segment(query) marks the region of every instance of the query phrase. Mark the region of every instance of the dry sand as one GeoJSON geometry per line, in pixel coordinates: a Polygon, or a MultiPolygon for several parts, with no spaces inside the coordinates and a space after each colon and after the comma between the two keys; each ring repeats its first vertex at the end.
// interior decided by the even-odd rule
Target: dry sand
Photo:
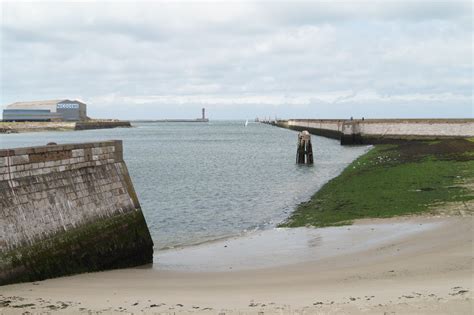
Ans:
{"type": "Polygon", "coordinates": [[[154,267],[119,270],[73,276],[32,283],[19,284],[0,287],[0,314],[43,313],[96,313],[173,314],[177,313],[238,314],[473,314],[473,217],[410,217],[393,219],[359,221],[353,226],[319,229],[278,229],[192,247],[158,252],[154,267]]]}

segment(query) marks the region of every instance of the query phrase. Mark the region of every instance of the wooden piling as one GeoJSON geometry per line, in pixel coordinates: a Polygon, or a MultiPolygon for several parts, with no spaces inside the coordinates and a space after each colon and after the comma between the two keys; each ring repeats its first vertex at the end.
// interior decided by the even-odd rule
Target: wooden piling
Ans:
{"type": "Polygon", "coordinates": [[[296,163],[299,164],[313,164],[313,154],[312,150],[311,137],[308,131],[304,130],[298,134],[297,154],[296,159],[296,163]]]}

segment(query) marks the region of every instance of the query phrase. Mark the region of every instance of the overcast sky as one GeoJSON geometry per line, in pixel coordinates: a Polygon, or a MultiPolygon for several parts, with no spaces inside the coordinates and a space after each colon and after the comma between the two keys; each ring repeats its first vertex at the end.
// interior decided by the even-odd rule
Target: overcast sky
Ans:
{"type": "Polygon", "coordinates": [[[71,3],[46,2],[24,3],[1,1],[1,79],[0,102],[2,106],[17,101],[68,98],[87,102],[89,116],[100,118],[192,118],[200,116],[200,107],[206,107],[211,119],[240,119],[269,116],[286,118],[405,117],[473,117],[473,10],[471,1],[385,1],[258,2],[127,2],[86,1],[71,3]]]}

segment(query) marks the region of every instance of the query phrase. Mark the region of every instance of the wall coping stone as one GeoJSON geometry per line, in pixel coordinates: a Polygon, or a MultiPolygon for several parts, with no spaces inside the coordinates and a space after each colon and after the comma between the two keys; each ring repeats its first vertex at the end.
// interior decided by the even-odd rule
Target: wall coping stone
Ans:
{"type": "Polygon", "coordinates": [[[114,146],[116,147],[115,152],[123,152],[123,147],[122,140],[110,140],[106,141],[97,142],[81,143],[73,143],[52,145],[36,146],[28,147],[24,147],[5,149],[0,149],[0,157],[13,156],[31,154],[35,154],[48,152],[63,151],[68,151],[78,149],[97,148],[101,147],[114,146]]]}

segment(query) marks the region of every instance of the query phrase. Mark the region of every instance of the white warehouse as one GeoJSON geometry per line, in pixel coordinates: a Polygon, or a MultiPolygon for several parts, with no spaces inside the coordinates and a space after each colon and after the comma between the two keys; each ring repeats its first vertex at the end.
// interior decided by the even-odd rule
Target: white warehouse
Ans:
{"type": "Polygon", "coordinates": [[[3,121],[78,121],[87,120],[87,106],[85,103],[75,100],[64,99],[60,100],[33,101],[29,102],[18,102],[8,105],[3,111],[3,121]]]}

